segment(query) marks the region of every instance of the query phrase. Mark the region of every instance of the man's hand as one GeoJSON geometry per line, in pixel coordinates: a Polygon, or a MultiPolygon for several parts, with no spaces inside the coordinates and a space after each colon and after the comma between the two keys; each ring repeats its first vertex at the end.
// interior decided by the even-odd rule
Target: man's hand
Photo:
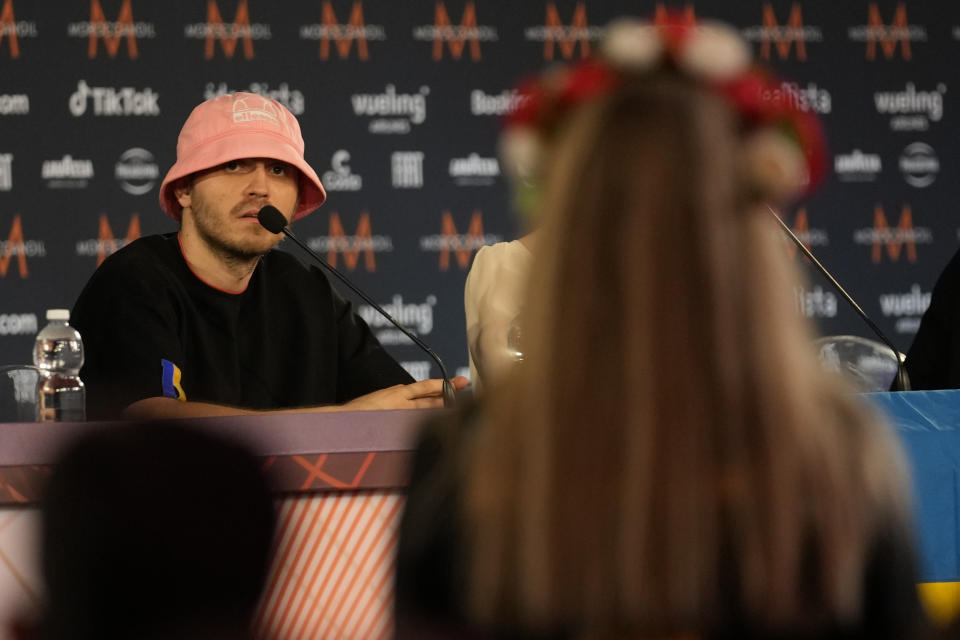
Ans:
{"type": "MultiPolygon", "coordinates": [[[[429,379],[409,384],[393,386],[358,397],[342,406],[342,410],[377,410],[439,408],[443,407],[443,381],[439,379],[429,379]]],[[[464,377],[460,376],[450,379],[455,390],[460,390],[466,387],[468,380],[464,377]]]]}

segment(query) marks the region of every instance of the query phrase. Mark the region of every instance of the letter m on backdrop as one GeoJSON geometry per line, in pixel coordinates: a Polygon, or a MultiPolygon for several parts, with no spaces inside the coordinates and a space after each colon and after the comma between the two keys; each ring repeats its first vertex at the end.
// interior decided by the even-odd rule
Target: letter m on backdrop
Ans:
{"type": "Polygon", "coordinates": [[[798,3],[793,3],[786,26],[781,30],[770,2],[763,5],[763,23],[764,31],[761,48],[761,57],[765,60],[771,60],[771,40],[774,41],[780,59],[788,59],[791,45],[796,42],[797,60],[806,61],[806,53],[805,42],[802,34],[803,26],[802,8],[798,3]],[[771,33],[776,34],[771,37],[771,33]]]}
{"type": "Polygon", "coordinates": [[[466,269],[469,265],[472,253],[483,241],[484,232],[481,211],[475,211],[472,216],[468,231],[466,235],[467,241],[465,247],[461,239],[450,212],[444,211],[442,218],[442,235],[445,242],[439,258],[439,268],[443,271],[448,270],[450,265],[450,253],[452,249],[455,254],[458,265],[461,269],[466,269]]]}
{"type": "MultiPolygon", "coordinates": [[[[109,254],[116,252],[119,248],[111,227],[106,215],[101,214],[99,224],[97,263],[97,267],[101,265],[108,255],[107,249],[109,248],[109,254]]],[[[125,239],[125,245],[141,237],[141,232],[138,214],[132,214],[125,239]]]]}
{"type": "MultiPolygon", "coordinates": [[[[364,252],[365,267],[368,272],[374,272],[376,267],[375,262],[375,257],[371,242],[372,238],[372,231],[369,214],[364,212],[359,219],[357,229],[353,239],[352,248],[343,248],[344,261],[350,271],[354,271],[359,261],[360,250],[364,252]],[[359,248],[364,239],[368,243],[365,249],[359,248]]],[[[338,243],[346,245],[348,241],[345,234],[339,215],[335,212],[330,214],[329,233],[330,246],[327,256],[327,262],[335,268],[337,263],[338,243]]]]}
{"type": "Polygon", "coordinates": [[[97,53],[98,32],[102,34],[105,46],[110,57],[116,57],[123,37],[120,31],[123,25],[129,28],[126,37],[128,54],[131,59],[136,59],[138,55],[136,39],[134,35],[134,19],[130,0],[124,0],[116,22],[117,31],[112,35],[109,34],[110,25],[107,20],[99,0],[91,0],[90,21],[91,30],[89,36],[88,57],[92,59],[96,57],[97,53]]]}
{"type": "Polygon", "coordinates": [[[13,221],[4,252],[0,257],[0,277],[5,277],[7,273],[13,254],[16,253],[20,277],[25,279],[28,275],[28,271],[24,246],[24,240],[20,215],[15,215],[13,221]]]}
{"type": "Polygon", "coordinates": [[[898,40],[900,41],[903,59],[911,60],[911,51],[906,7],[904,3],[898,3],[893,20],[888,28],[880,17],[880,12],[876,3],[870,3],[868,11],[867,30],[867,41],[866,58],[873,61],[876,57],[876,49],[878,39],[885,57],[889,59],[894,56],[898,40]]]}
{"type": "Polygon", "coordinates": [[[907,258],[909,262],[915,262],[917,257],[915,241],[913,235],[912,211],[909,205],[902,208],[897,228],[891,233],[883,208],[878,204],[875,208],[874,221],[874,230],[876,234],[872,252],[872,262],[877,264],[881,261],[883,245],[885,247],[889,258],[894,261],[898,261],[904,245],[906,245],[907,258]],[[901,238],[896,237],[897,232],[902,234],[901,238]],[[882,236],[888,236],[887,240],[883,240],[882,236]]]}
{"type": "Polygon", "coordinates": [[[368,51],[367,42],[364,32],[365,22],[363,12],[362,3],[358,1],[353,4],[348,24],[342,27],[338,21],[330,1],[324,1],[322,7],[322,25],[327,29],[320,41],[320,59],[328,60],[330,52],[330,31],[336,34],[333,39],[338,54],[340,58],[348,57],[354,39],[357,41],[358,59],[363,60],[368,60],[368,51]],[[351,28],[355,31],[357,36],[353,38],[350,33],[351,28]]]}
{"type": "Polygon", "coordinates": [[[12,0],[6,0],[0,13],[0,43],[2,43],[4,37],[7,36],[9,40],[10,58],[19,58],[20,53],[19,49],[13,3],[12,0]]]}
{"type": "MultiPolygon", "coordinates": [[[[232,33],[227,34],[228,29],[224,24],[216,0],[208,0],[207,24],[208,30],[205,46],[205,58],[210,59],[214,58],[215,38],[219,39],[224,53],[227,58],[233,58],[239,36],[237,32],[242,26],[250,28],[250,20],[247,0],[241,0],[238,5],[234,19],[232,33]],[[216,31],[222,31],[221,35],[215,36],[216,31]]],[[[249,60],[254,57],[252,38],[249,31],[243,35],[244,55],[245,59],[249,60]]]]}
{"type": "Polygon", "coordinates": [[[560,50],[564,60],[572,59],[578,40],[581,48],[581,58],[587,58],[590,53],[590,46],[587,34],[588,25],[585,5],[581,2],[576,5],[572,21],[566,35],[560,35],[564,29],[555,2],[547,3],[545,24],[546,28],[546,35],[544,45],[544,60],[553,60],[555,44],[559,44],[560,50]],[[576,38],[576,30],[580,30],[581,38],[576,38]]]}
{"type": "MultiPolygon", "coordinates": [[[[469,29],[477,29],[477,22],[475,6],[473,2],[467,2],[462,17],[460,26],[461,32],[449,38],[449,48],[454,59],[459,60],[461,56],[468,37],[463,33],[469,29]]],[[[438,2],[435,6],[435,27],[436,31],[433,48],[433,60],[440,60],[443,56],[443,43],[445,39],[440,30],[453,29],[444,2],[438,2]]],[[[479,61],[481,57],[480,47],[478,38],[475,34],[470,40],[470,52],[472,61],[479,61]]]]}

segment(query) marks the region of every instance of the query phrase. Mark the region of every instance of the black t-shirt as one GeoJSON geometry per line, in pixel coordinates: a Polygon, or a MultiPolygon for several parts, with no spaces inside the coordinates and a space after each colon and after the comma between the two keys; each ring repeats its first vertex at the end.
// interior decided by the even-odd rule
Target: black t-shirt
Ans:
{"type": "Polygon", "coordinates": [[[93,275],[74,306],[71,322],[84,341],[86,359],[80,375],[87,388],[87,414],[90,419],[116,418],[127,405],[141,399],[162,396],[255,409],[269,409],[341,403],[378,389],[413,381],[403,368],[383,349],[363,320],[352,311],[351,304],[340,297],[317,267],[306,268],[295,257],[274,249],[262,258],[243,293],[229,293],[211,287],[193,274],[183,257],[176,233],[139,239],[109,257],[93,275]]]}
{"type": "Polygon", "coordinates": [[[913,390],[960,388],[960,251],[958,251],[938,278],[932,293],[930,304],[923,316],[917,333],[907,354],[905,365],[913,390]]]}

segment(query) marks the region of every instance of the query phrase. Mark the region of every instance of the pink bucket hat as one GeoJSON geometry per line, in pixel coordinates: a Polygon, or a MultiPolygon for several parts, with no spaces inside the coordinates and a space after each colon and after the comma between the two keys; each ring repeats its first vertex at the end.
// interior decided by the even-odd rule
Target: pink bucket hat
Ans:
{"type": "Polygon", "coordinates": [[[229,161],[245,158],[268,158],[283,161],[297,168],[301,174],[299,199],[294,219],[303,217],[321,205],[326,197],[325,191],[316,173],[304,160],[304,144],[297,119],[282,105],[271,99],[256,94],[242,93],[220,95],[196,106],[183,126],[178,138],[176,163],[170,168],[160,188],[159,200],[163,211],[178,221],[181,217],[181,208],[174,193],[174,183],[179,179],[199,171],[208,169],[229,161]]]}

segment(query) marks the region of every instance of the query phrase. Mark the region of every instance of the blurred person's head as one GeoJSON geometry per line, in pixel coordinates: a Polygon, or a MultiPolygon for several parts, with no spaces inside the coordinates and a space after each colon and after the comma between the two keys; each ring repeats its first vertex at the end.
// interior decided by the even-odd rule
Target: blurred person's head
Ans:
{"type": "Polygon", "coordinates": [[[514,119],[530,125],[518,147],[540,186],[537,206],[544,231],[531,282],[523,336],[524,365],[492,398],[488,425],[466,463],[465,530],[469,532],[469,606],[479,622],[541,628],[641,629],[666,634],[697,632],[737,615],[773,627],[851,621],[858,615],[867,534],[883,504],[903,505],[900,468],[883,468],[898,455],[861,428],[868,420],[838,380],[823,375],[810,346],[811,330],[791,304],[799,278],[766,206],[797,195],[820,178],[822,155],[810,117],[750,68],[744,43],[721,27],[689,29],[623,23],[609,30],[600,56],[552,76],[534,88],[514,119]]]}
{"type": "Polygon", "coordinates": [[[245,636],[266,577],[274,520],[273,505],[257,461],[244,447],[217,436],[171,424],[156,423],[116,426],[86,434],[70,445],[55,468],[43,501],[42,565],[47,597],[40,627],[44,638],[233,638],[245,636]]]}

